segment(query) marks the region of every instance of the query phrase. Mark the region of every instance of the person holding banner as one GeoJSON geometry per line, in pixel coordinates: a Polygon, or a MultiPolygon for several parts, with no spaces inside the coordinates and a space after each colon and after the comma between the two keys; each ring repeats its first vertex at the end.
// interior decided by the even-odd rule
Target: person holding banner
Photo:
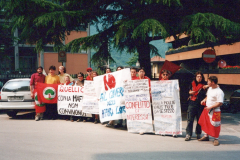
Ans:
{"type": "Polygon", "coordinates": [[[137,69],[133,67],[130,69],[131,75],[132,80],[137,80],[139,78],[135,75],[137,74],[137,69]]]}
{"type": "MultiPolygon", "coordinates": [[[[64,79],[65,81],[66,82],[61,85],[73,85],[73,82],[70,81],[70,76],[66,75],[64,79]]],[[[64,116],[67,122],[70,118],[71,123],[72,122],[74,122],[74,120],[73,116],[64,116]]]]}
{"type": "Polygon", "coordinates": [[[40,104],[37,97],[37,93],[36,86],[38,82],[43,83],[45,82],[45,75],[42,74],[43,70],[43,67],[39,66],[37,69],[37,73],[32,74],[31,76],[30,85],[31,96],[34,100],[35,98],[35,111],[36,113],[35,120],[38,121],[43,119],[43,114],[46,110],[45,104],[41,103],[40,104]]]}
{"type": "Polygon", "coordinates": [[[65,82],[65,78],[67,75],[70,79],[70,82],[73,82],[74,85],[75,81],[70,75],[66,73],[66,68],[63,66],[59,66],[59,76],[58,74],[60,81],[60,83],[64,84],[65,82]]]}
{"type": "Polygon", "coordinates": [[[110,68],[106,68],[106,74],[109,73],[111,73],[111,69],[110,68]]]}
{"type": "Polygon", "coordinates": [[[91,80],[92,82],[93,78],[92,73],[92,68],[87,68],[87,72],[88,76],[87,75],[86,80],[91,80]]]}
{"type": "Polygon", "coordinates": [[[218,140],[220,132],[221,122],[221,112],[220,107],[223,103],[224,98],[224,94],[223,91],[219,88],[218,83],[218,78],[215,76],[210,76],[208,79],[208,84],[209,88],[207,92],[207,97],[201,101],[201,105],[205,105],[206,103],[206,106],[203,111],[198,122],[201,126],[202,129],[205,133],[205,135],[200,139],[197,141],[209,141],[209,135],[213,137],[214,137],[213,145],[216,146],[217,146],[220,144],[218,140]]]}
{"type": "Polygon", "coordinates": [[[165,69],[161,71],[161,79],[159,80],[169,80],[170,75],[171,77],[171,72],[167,70],[166,71],[165,69]]]}
{"type": "MultiPolygon", "coordinates": [[[[52,65],[52,66],[49,67],[49,72],[48,76],[45,77],[45,83],[48,84],[60,84],[60,80],[59,76],[55,74],[56,70],[56,67],[52,65]]],[[[46,114],[48,115],[46,115],[48,119],[56,119],[58,117],[57,104],[58,103],[53,103],[55,104],[46,104],[46,114]]]]}
{"type": "Polygon", "coordinates": [[[84,75],[81,71],[78,75],[78,80],[83,83],[84,86],[84,75]]]}
{"type": "MultiPolygon", "coordinates": [[[[206,93],[206,88],[208,87],[204,87],[206,84],[206,82],[202,72],[198,71],[199,72],[196,72],[194,79],[190,85],[189,88],[189,93],[190,95],[189,100],[189,104],[187,112],[187,119],[186,136],[185,141],[187,141],[191,140],[193,128],[193,123],[196,116],[197,122],[198,122],[199,119],[204,107],[200,104],[201,102],[205,97],[206,93]]],[[[196,127],[195,132],[197,136],[197,140],[198,139],[202,138],[200,137],[202,130],[201,131],[201,126],[197,123],[196,127]]]]}
{"type": "Polygon", "coordinates": [[[123,69],[123,67],[122,66],[118,66],[116,71],[119,71],[123,69]]]}
{"type": "Polygon", "coordinates": [[[149,91],[151,91],[151,87],[150,82],[151,81],[150,78],[149,79],[146,75],[145,77],[145,68],[144,67],[140,67],[139,72],[138,70],[139,76],[137,79],[148,79],[149,85],[149,91]]]}

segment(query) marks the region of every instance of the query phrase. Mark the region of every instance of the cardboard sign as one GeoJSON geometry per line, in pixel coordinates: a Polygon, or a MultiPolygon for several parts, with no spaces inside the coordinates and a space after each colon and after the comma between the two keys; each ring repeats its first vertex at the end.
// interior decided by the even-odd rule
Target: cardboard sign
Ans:
{"type": "Polygon", "coordinates": [[[179,89],[178,80],[162,80],[160,81],[151,81],[151,86],[152,100],[154,119],[155,134],[172,135],[182,135],[182,124],[181,111],[180,102],[179,89]]]}
{"type": "Polygon", "coordinates": [[[127,122],[128,132],[153,132],[152,118],[151,109],[150,97],[149,90],[149,86],[148,79],[144,79],[142,80],[133,80],[124,82],[124,88],[125,104],[127,116],[127,122]]]}

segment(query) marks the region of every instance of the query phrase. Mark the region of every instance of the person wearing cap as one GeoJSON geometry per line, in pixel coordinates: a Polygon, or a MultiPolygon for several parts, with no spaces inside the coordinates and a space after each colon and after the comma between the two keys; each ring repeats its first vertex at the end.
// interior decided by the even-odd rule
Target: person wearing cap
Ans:
{"type": "Polygon", "coordinates": [[[30,86],[31,96],[35,101],[35,111],[36,113],[35,120],[38,121],[43,119],[43,114],[46,110],[45,104],[41,103],[38,102],[37,97],[37,93],[36,86],[38,82],[43,83],[45,82],[45,75],[42,74],[43,70],[43,67],[39,66],[37,69],[37,73],[35,73],[31,75],[30,86]]]}
{"type": "Polygon", "coordinates": [[[86,78],[86,80],[91,80],[92,82],[93,78],[92,73],[92,68],[88,67],[90,68],[86,68],[88,69],[86,70],[88,75],[86,78]]]}

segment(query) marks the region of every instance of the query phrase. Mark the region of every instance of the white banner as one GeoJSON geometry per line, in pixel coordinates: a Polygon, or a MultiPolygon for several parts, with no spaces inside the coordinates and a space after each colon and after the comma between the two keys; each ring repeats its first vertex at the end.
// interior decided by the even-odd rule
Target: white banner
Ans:
{"type": "Polygon", "coordinates": [[[124,96],[123,81],[130,80],[131,80],[131,76],[129,68],[122,70],[95,77],[94,78],[94,84],[97,96],[99,100],[99,113],[100,121],[103,122],[113,120],[121,119],[125,119],[126,117],[125,112],[125,101],[124,96]]]}
{"type": "Polygon", "coordinates": [[[127,117],[127,122],[128,132],[153,132],[152,118],[151,109],[150,97],[149,90],[149,84],[148,79],[144,79],[142,80],[133,80],[124,82],[124,90],[125,102],[127,117]]]}
{"type": "Polygon", "coordinates": [[[84,113],[99,114],[99,107],[96,93],[94,85],[94,81],[86,81],[85,79],[84,84],[84,93],[83,104],[82,109],[84,113]]]}
{"type": "Polygon", "coordinates": [[[162,80],[160,81],[151,81],[151,86],[152,100],[154,119],[155,134],[170,135],[182,135],[182,127],[181,108],[180,104],[179,87],[178,80],[162,80]]]}
{"type": "Polygon", "coordinates": [[[92,115],[91,114],[87,114],[82,112],[82,108],[83,92],[84,88],[79,86],[61,85],[59,85],[58,88],[58,114],[63,115],[81,116],[88,117],[92,117],[92,115]]]}

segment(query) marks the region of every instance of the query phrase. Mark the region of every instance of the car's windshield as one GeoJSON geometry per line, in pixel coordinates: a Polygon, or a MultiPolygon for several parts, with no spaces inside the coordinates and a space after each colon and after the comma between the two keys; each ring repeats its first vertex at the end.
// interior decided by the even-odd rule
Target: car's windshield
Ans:
{"type": "Polygon", "coordinates": [[[30,91],[30,81],[28,80],[21,80],[17,81],[8,81],[4,86],[2,89],[2,92],[9,92],[24,91],[30,91]]]}
{"type": "Polygon", "coordinates": [[[234,91],[234,92],[231,97],[240,97],[240,90],[238,90],[234,91]]]}

